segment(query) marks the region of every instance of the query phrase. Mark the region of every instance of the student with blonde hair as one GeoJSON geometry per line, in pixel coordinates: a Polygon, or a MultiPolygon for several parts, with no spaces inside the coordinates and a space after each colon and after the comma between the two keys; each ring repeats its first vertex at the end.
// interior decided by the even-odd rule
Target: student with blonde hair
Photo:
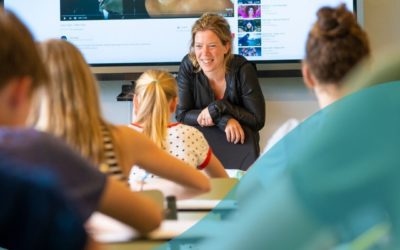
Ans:
{"type": "MultiPolygon", "coordinates": [[[[162,151],[146,137],[125,126],[115,126],[106,121],[101,114],[98,93],[97,83],[82,55],[76,47],[66,41],[60,40],[50,40],[39,44],[39,50],[42,58],[46,63],[50,78],[49,82],[35,98],[36,105],[32,105],[32,113],[31,122],[39,129],[50,133],[65,140],[71,146],[97,166],[101,171],[121,181],[126,181],[126,177],[133,165],[138,165],[153,173],[176,182],[186,188],[198,193],[208,191],[210,187],[209,180],[202,174],[197,172],[184,163],[162,151]]],[[[142,203],[131,198],[137,196],[126,188],[130,192],[121,192],[111,189],[109,195],[114,199],[109,201],[109,206],[122,221],[137,220],[137,227],[142,227],[149,222],[139,214],[148,208],[141,205],[142,203]]],[[[118,184],[123,186],[123,182],[118,184]]]]}
{"type": "MultiPolygon", "coordinates": [[[[178,101],[177,97],[178,93],[176,80],[172,75],[165,71],[155,70],[148,70],[142,74],[136,82],[134,98],[134,118],[131,127],[141,132],[147,136],[166,152],[186,162],[195,168],[202,170],[204,169],[206,174],[211,177],[228,177],[224,168],[218,159],[213,153],[206,140],[200,131],[193,127],[178,123],[170,123],[170,117],[175,111],[178,101]]],[[[137,167],[134,167],[131,174],[133,187],[139,182],[147,180],[148,174],[137,167]]]]}

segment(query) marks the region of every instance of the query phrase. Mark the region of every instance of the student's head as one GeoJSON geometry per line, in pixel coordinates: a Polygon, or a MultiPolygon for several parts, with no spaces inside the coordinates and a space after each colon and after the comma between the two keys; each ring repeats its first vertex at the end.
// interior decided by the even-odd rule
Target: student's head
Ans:
{"type": "Polygon", "coordinates": [[[40,59],[31,35],[27,28],[17,19],[15,15],[10,12],[0,8],[0,74],[0,124],[10,126],[19,126],[24,125],[30,103],[30,98],[33,91],[47,79],[45,71],[40,59]]]}
{"type": "Polygon", "coordinates": [[[365,57],[370,55],[370,49],[367,35],[358,24],[354,15],[343,4],[336,8],[324,7],[317,12],[318,19],[314,24],[308,36],[306,47],[306,54],[304,62],[306,66],[316,80],[321,84],[335,84],[339,86],[342,80],[351,69],[365,57]]]}
{"type": "Polygon", "coordinates": [[[99,99],[99,95],[97,83],[90,69],[79,50],[72,44],[64,40],[49,40],[39,45],[39,51],[42,59],[46,64],[50,79],[49,83],[38,95],[35,101],[34,109],[39,109],[39,112],[32,112],[37,116],[33,119],[37,128],[51,133],[64,139],[71,145],[80,151],[84,156],[92,158],[97,162],[103,150],[98,146],[103,144],[101,137],[101,125],[102,121],[99,99]]]}
{"type": "Polygon", "coordinates": [[[233,56],[231,47],[232,43],[232,36],[229,24],[225,18],[217,14],[205,13],[192,26],[190,51],[189,56],[196,70],[211,71],[222,68],[226,69],[226,66],[233,56]]]}
{"type": "Polygon", "coordinates": [[[136,82],[134,100],[135,122],[139,123],[143,128],[143,133],[153,140],[159,147],[163,147],[163,141],[166,136],[168,123],[170,118],[170,114],[174,112],[177,102],[177,86],[175,78],[172,75],[165,71],[155,70],[148,70],[142,74],[136,82]]]}

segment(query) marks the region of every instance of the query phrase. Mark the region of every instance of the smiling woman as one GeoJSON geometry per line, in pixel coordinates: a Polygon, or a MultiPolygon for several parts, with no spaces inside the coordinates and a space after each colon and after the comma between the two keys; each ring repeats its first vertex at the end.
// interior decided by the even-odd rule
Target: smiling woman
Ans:
{"type": "MultiPolygon", "coordinates": [[[[222,71],[222,74],[225,69],[224,60],[224,55],[229,51],[230,47],[230,43],[223,44],[216,34],[212,30],[198,31],[195,36],[195,49],[194,47],[195,56],[200,67],[206,74],[217,74],[222,71]]],[[[222,83],[219,89],[218,86],[211,86],[213,89],[218,99],[222,99],[226,85],[222,83]]]]}
{"type": "MultiPolygon", "coordinates": [[[[177,120],[189,125],[205,127],[217,127],[225,134],[227,142],[237,144],[245,144],[246,140],[252,143],[251,155],[259,156],[259,136],[258,131],[264,126],[265,116],[265,107],[264,98],[257,77],[255,67],[242,56],[232,54],[232,37],[229,24],[224,17],[214,14],[206,13],[196,21],[192,28],[192,40],[189,54],[184,57],[181,63],[178,76],[179,96],[180,101],[176,113],[177,120]]],[[[216,151],[217,158],[222,156],[216,151]]]]}

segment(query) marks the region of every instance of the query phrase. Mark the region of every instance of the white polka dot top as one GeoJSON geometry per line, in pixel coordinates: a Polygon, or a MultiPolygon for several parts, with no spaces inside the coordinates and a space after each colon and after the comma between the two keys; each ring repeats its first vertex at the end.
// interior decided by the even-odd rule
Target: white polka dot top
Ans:
{"type": "MultiPolygon", "coordinates": [[[[202,133],[197,129],[191,126],[186,125],[179,123],[173,123],[168,126],[168,131],[164,150],[168,152],[171,155],[199,169],[204,169],[208,164],[211,157],[212,152],[210,147],[208,143],[202,133]]],[[[143,181],[148,178],[155,177],[136,166],[133,167],[129,178],[133,181],[143,181]]],[[[132,123],[130,127],[142,133],[142,128],[137,124],[132,123]]]]}

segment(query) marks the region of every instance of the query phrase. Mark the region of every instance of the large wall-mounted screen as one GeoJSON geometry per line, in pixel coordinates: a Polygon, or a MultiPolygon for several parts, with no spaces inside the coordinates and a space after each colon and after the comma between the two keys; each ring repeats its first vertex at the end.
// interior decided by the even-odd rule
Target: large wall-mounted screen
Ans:
{"type": "Polygon", "coordinates": [[[66,39],[76,45],[83,53],[87,61],[93,66],[100,65],[169,64],[179,63],[183,56],[188,52],[191,34],[191,27],[196,19],[205,11],[216,12],[226,17],[231,26],[232,35],[234,39],[233,48],[234,53],[245,55],[250,60],[258,62],[291,62],[301,60],[304,54],[304,45],[306,37],[312,23],[316,18],[315,12],[322,6],[336,6],[343,2],[350,10],[354,10],[355,6],[354,0],[201,0],[81,0],[4,0],[4,6],[17,14],[32,31],[36,39],[40,41],[50,38],[57,38],[66,39]]]}

